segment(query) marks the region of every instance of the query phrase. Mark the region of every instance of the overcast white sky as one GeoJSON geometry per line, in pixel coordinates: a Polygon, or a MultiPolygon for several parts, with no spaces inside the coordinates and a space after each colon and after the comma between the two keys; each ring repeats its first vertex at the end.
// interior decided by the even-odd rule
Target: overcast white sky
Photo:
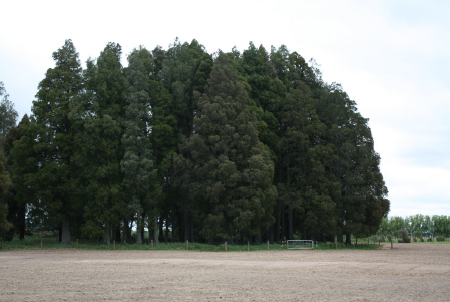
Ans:
{"type": "Polygon", "coordinates": [[[344,89],[357,104],[362,116],[369,118],[377,152],[382,156],[381,169],[388,187],[391,204],[390,216],[407,216],[416,214],[435,215],[450,215],[450,1],[345,1],[234,1],[96,1],[3,1],[0,22],[0,77],[21,118],[25,113],[30,114],[38,83],[43,79],[47,69],[55,66],[51,54],[64,44],[65,39],[72,39],[83,63],[90,57],[96,58],[108,42],[117,42],[123,47],[123,62],[133,48],[143,45],[149,49],[159,45],[166,49],[178,36],[181,42],[189,42],[195,38],[211,53],[219,50],[230,51],[234,45],[241,51],[247,48],[250,41],[257,45],[263,44],[269,51],[272,44],[278,48],[282,43],[308,60],[313,57],[321,66],[324,81],[341,83],[344,89]]]}

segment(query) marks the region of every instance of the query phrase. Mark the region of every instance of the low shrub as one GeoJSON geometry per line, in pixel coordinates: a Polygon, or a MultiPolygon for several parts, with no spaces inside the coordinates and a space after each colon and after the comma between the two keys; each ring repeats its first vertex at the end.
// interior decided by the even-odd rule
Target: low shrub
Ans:
{"type": "Polygon", "coordinates": [[[410,237],[407,235],[407,231],[404,229],[403,229],[399,231],[398,236],[400,237],[399,242],[400,244],[400,242],[405,243],[410,243],[411,241],[410,237]]]}
{"type": "Polygon", "coordinates": [[[413,241],[416,242],[417,242],[417,238],[413,238],[413,241]]]}
{"type": "Polygon", "coordinates": [[[428,242],[432,242],[434,240],[432,238],[428,238],[427,241],[428,242]]]}
{"type": "Polygon", "coordinates": [[[420,242],[424,242],[424,238],[422,237],[420,237],[420,242]]]}
{"type": "Polygon", "coordinates": [[[400,230],[399,229],[398,236],[401,238],[403,238],[407,237],[407,231],[404,229],[400,230]]]}
{"type": "Polygon", "coordinates": [[[436,239],[438,242],[444,242],[445,241],[445,237],[443,236],[437,236],[436,239]]]}

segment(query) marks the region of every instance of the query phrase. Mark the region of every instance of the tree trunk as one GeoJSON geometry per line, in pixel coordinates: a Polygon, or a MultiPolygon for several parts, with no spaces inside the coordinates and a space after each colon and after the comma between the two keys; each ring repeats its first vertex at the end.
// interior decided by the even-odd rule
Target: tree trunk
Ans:
{"type": "Polygon", "coordinates": [[[189,232],[189,240],[190,242],[194,242],[193,230],[194,230],[193,226],[193,222],[192,215],[189,220],[190,222],[189,227],[190,225],[189,232]]]}
{"type": "Polygon", "coordinates": [[[19,235],[21,240],[25,238],[26,220],[26,205],[24,202],[22,206],[21,204],[19,207],[19,235]]]}
{"type": "Polygon", "coordinates": [[[124,219],[123,228],[122,243],[126,244],[128,239],[128,229],[129,225],[128,224],[128,219],[124,218],[126,219],[124,219]]]}
{"type": "Polygon", "coordinates": [[[190,227],[189,218],[189,214],[187,209],[185,209],[184,212],[184,233],[183,242],[186,242],[184,241],[189,240],[190,227]]]}
{"type": "Polygon", "coordinates": [[[351,234],[350,233],[346,233],[346,244],[351,244],[351,234]]]}
{"type": "Polygon", "coordinates": [[[154,232],[153,236],[154,238],[154,242],[155,244],[159,244],[158,227],[158,217],[155,216],[154,219],[154,232]]]}
{"type": "Polygon", "coordinates": [[[277,211],[276,215],[277,215],[276,219],[274,235],[275,236],[274,238],[276,242],[280,242],[281,240],[280,236],[281,236],[280,232],[281,224],[280,226],[281,218],[281,206],[280,202],[278,202],[277,207],[277,211]]]}
{"type": "MultiPolygon", "coordinates": [[[[181,212],[179,212],[177,213],[178,223],[178,237],[179,242],[183,242],[184,240],[183,236],[184,234],[184,222],[183,217],[181,212]]],[[[174,235],[173,237],[172,235],[173,239],[172,241],[174,241],[174,235]]]]}
{"type": "MultiPolygon", "coordinates": [[[[160,236],[162,237],[164,233],[163,230],[163,224],[164,220],[162,215],[158,218],[160,218],[159,221],[158,225],[159,229],[158,237],[160,236]]],[[[159,242],[159,237],[158,240],[159,242]]]]}
{"type": "Polygon", "coordinates": [[[169,219],[167,218],[166,217],[165,230],[165,243],[168,243],[169,237],[169,231],[168,227],[169,223],[169,219]]]}
{"type": "Polygon", "coordinates": [[[111,244],[110,233],[110,226],[109,222],[106,222],[104,228],[104,241],[103,239],[104,244],[109,245],[111,244]]]}
{"type": "Polygon", "coordinates": [[[118,241],[116,237],[116,226],[114,225],[112,225],[112,232],[111,230],[112,236],[112,240],[115,240],[117,243],[118,241]]]}
{"type": "Polygon", "coordinates": [[[142,244],[142,237],[141,218],[141,214],[140,209],[138,209],[137,216],[137,221],[136,219],[137,224],[136,229],[136,243],[138,244],[142,244]]]}
{"type": "Polygon", "coordinates": [[[287,181],[288,201],[288,239],[292,240],[293,238],[294,240],[293,221],[293,215],[291,195],[290,178],[290,171],[289,160],[287,163],[287,181]]]}
{"type": "Polygon", "coordinates": [[[288,223],[289,227],[288,238],[292,240],[294,239],[294,235],[293,220],[293,214],[292,205],[289,205],[288,210],[288,218],[289,222],[288,223]]]}
{"type": "Polygon", "coordinates": [[[62,219],[62,223],[61,240],[61,245],[63,245],[70,244],[71,242],[70,230],[69,225],[69,219],[67,215],[63,215],[62,219]]]}
{"type": "Polygon", "coordinates": [[[117,242],[120,242],[121,238],[120,227],[120,223],[119,225],[115,227],[115,233],[114,238],[116,239],[113,239],[117,242]]]}
{"type": "Polygon", "coordinates": [[[131,238],[131,234],[133,226],[133,220],[132,220],[128,222],[127,233],[127,237],[129,242],[130,241],[132,237],[131,238]]]}

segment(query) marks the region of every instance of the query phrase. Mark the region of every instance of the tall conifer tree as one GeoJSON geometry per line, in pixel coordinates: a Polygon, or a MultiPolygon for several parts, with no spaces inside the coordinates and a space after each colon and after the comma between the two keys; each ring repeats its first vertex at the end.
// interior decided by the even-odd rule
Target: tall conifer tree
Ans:
{"type": "Polygon", "coordinates": [[[339,184],[334,180],[333,176],[329,171],[329,166],[333,161],[333,148],[323,144],[323,139],[326,129],[319,119],[315,110],[316,100],[312,99],[309,87],[302,82],[298,82],[297,89],[291,88],[287,94],[280,113],[281,137],[279,144],[281,158],[279,164],[281,170],[279,184],[280,201],[288,214],[288,238],[293,238],[294,229],[304,237],[318,240],[323,235],[334,235],[334,229],[336,224],[334,204],[332,197],[338,193],[339,184]]]}
{"type": "Polygon", "coordinates": [[[238,239],[260,236],[262,232],[266,231],[273,222],[272,209],[278,193],[273,185],[273,165],[268,152],[258,138],[256,115],[250,111],[248,94],[225,54],[221,52],[216,60],[212,70],[205,93],[198,96],[198,110],[194,123],[194,133],[181,148],[182,154],[174,159],[181,184],[188,188],[191,200],[199,202],[194,206],[194,210],[202,213],[200,219],[203,226],[202,232],[206,238],[238,239]]]}
{"type": "Polygon", "coordinates": [[[86,162],[86,176],[88,180],[88,190],[90,198],[85,210],[86,219],[92,220],[103,225],[104,231],[104,243],[110,244],[111,225],[117,225],[125,214],[125,193],[122,186],[123,176],[120,167],[120,163],[123,158],[123,152],[121,141],[123,130],[121,120],[124,115],[126,104],[124,94],[126,87],[126,81],[120,61],[122,53],[120,44],[108,43],[98,58],[96,64],[92,60],[88,60],[85,74],[86,88],[85,102],[87,107],[84,128],[85,133],[82,137],[86,162]]]}
{"type": "Polygon", "coordinates": [[[13,223],[14,227],[8,237],[12,239],[14,233],[19,233],[20,239],[24,239],[25,233],[25,223],[27,208],[28,205],[32,204],[33,198],[30,186],[25,185],[27,179],[26,175],[32,172],[35,173],[37,170],[37,165],[33,162],[34,154],[32,146],[32,139],[25,135],[30,122],[27,115],[25,114],[18,126],[10,128],[8,132],[2,141],[2,147],[5,153],[7,160],[7,165],[13,181],[13,187],[8,195],[9,221],[13,223]]]}
{"type": "Polygon", "coordinates": [[[78,54],[71,40],[66,40],[63,47],[53,53],[53,58],[56,62],[56,66],[47,70],[46,76],[40,83],[38,92],[32,108],[33,115],[32,122],[38,125],[38,131],[35,139],[37,143],[39,168],[36,179],[39,184],[40,190],[39,197],[46,211],[52,216],[56,217],[61,224],[61,244],[67,244],[71,242],[69,224],[74,202],[77,178],[74,172],[76,166],[72,159],[74,152],[74,139],[75,131],[71,115],[74,104],[82,89],[82,71],[78,54]]]}
{"type": "Polygon", "coordinates": [[[340,85],[334,83],[324,86],[320,95],[318,106],[318,112],[321,120],[327,127],[326,140],[334,146],[336,158],[331,168],[333,175],[340,184],[341,194],[334,200],[336,204],[336,217],[338,225],[337,232],[338,240],[342,242],[344,233],[349,243],[351,233],[364,237],[372,234],[381,222],[381,218],[387,215],[389,208],[389,202],[386,198],[387,192],[383,179],[379,171],[379,155],[374,151],[372,134],[368,125],[368,119],[363,118],[357,110],[355,102],[349,98],[340,85]]]}
{"type": "Polygon", "coordinates": [[[126,70],[126,74],[128,82],[128,88],[125,94],[125,98],[127,105],[125,110],[124,125],[125,129],[122,138],[122,145],[124,149],[124,156],[120,164],[124,176],[123,183],[131,201],[130,206],[137,215],[137,243],[142,243],[142,237],[143,211],[147,209],[147,213],[151,210],[151,185],[154,184],[155,172],[153,168],[153,160],[149,129],[150,129],[150,103],[148,91],[149,71],[150,64],[146,67],[146,63],[151,61],[151,55],[146,49],[140,48],[133,51],[128,57],[129,65],[126,70]]]}
{"type": "MultiPolygon", "coordinates": [[[[194,97],[194,91],[203,92],[213,63],[212,58],[196,40],[192,40],[191,43],[180,43],[177,38],[174,43],[164,54],[163,66],[160,75],[165,88],[168,90],[171,96],[171,115],[175,116],[176,124],[174,128],[176,137],[179,143],[182,139],[191,135],[193,131],[193,121],[197,107],[194,97]]],[[[179,229],[174,231],[178,233],[179,240],[193,240],[193,217],[191,211],[186,205],[184,192],[170,182],[170,186],[165,187],[170,188],[170,192],[168,192],[171,196],[169,202],[174,210],[179,229]]],[[[176,220],[174,216],[172,220],[176,220]]]]}
{"type": "Polygon", "coordinates": [[[9,99],[9,95],[6,91],[3,82],[0,81],[0,98],[1,96],[0,104],[0,138],[6,135],[6,134],[10,128],[16,125],[16,121],[18,114],[14,107],[14,105],[9,99]]]}

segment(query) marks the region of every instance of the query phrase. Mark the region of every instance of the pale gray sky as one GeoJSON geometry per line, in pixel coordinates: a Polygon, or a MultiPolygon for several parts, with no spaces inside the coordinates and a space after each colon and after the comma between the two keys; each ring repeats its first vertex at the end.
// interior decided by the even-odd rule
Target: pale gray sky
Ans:
{"type": "Polygon", "coordinates": [[[344,89],[357,104],[362,116],[369,118],[377,152],[382,156],[381,169],[388,187],[391,204],[390,216],[402,216],[418,214],[435,215],[450,215],[450,87],[450,1],[287,1],[114,1],[58,1],[6,1],[2,5],[2,16],[0,20],[0,77],[21,118],[25,113],[31,114],[31,105],[39,83],[48,68],[54,67],[52,53],[63,45],[65,39],[72,39],[83,63],[90,57],[96,58],[108,42],[117,42],[123,46],[123,62],[131,49],[143,45],[152,50],[157,44],[167,49],[177,36],[183,42],[196,39],[211,53],[221,49],[228,52],[234,46],[243,51],[251,40],[256,45],[262,44],[268,49],[284,44],[292,51],[297,51],[307,60],[313,57],[321,66],[324,81],[341,83],[344,89]]]}

